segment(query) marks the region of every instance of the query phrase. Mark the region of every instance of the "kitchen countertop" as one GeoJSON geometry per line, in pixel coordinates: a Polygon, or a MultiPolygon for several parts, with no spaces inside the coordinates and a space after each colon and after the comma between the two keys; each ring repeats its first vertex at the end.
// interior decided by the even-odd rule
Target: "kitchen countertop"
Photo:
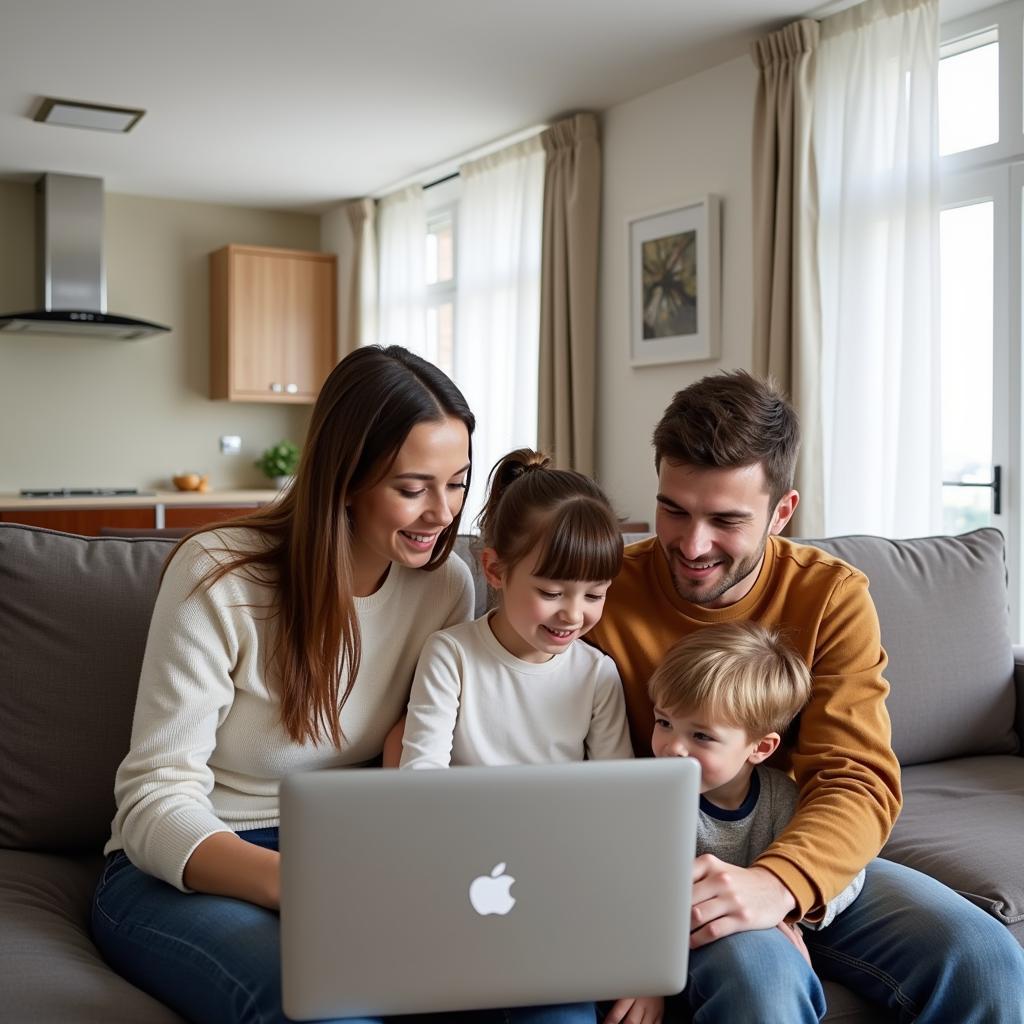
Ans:
{"type": "Polygon", "coordinates": [[[102,496],[88,495],[69,497],[25,497],[15,493],[0,493],[0,511],[59,509],[131,508],[163,506],[225,506],[265,504],[275,499],[280,492],[275,489],[254,489],[250,490],[211,490],[207,492],[164,490],[135,495],[102,496]]]}

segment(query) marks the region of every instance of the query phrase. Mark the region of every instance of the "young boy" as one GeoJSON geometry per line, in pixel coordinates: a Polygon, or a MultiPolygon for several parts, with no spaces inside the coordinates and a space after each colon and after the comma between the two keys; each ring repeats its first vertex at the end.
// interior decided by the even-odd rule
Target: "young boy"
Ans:
{"type": "MultiPolygon", "coordinates": [[[[711,854],[728,863],[747,867],[767,848],[788,822],[797,806],[798,790],[793,778],[763,764],[778,747],[784,734],[810,696],[811,675],[804,661],[780,639],[780,632],[745,620],[711,625],[683,638],[671,647],[647,685],[654,708],[653,752],[656,757],[692,757],[701,766],[700,807],[697,826],[696,855],[711,854]]],[[[858,896],[864,882],[864,870],[838,895],[827,904],[822,922],[803,926],[817,930],[825,927],[858,896]]],[[[659,1000],[620,1000],[605,1019],[605,1024],[621,1021],[630,1007],[646,1020],[660,1020],[659,1000]]],[[[785,923],[778,926],[809,961],[799,930],[785,923]]]]}
{"type": "MultiPolygon", "coordinates": [[[[651,746],[656,757],[689,756],[700,762],[702,776],[696,855],[711,854],[728,863],[747,867],[767,848],[793,815],[799,793],[791,776],[763,764],[776,750],[784,734],[809,698],[812,678],[804,661],[781,639],[779,631],[750,622],[731,622],[708,626],[674,644],[647,684],[656,715],[651,746]]],[[[821,922],[806,927],[824,928],[857,897],[865,879],[863,871],[827,905],[821,922]]]]}

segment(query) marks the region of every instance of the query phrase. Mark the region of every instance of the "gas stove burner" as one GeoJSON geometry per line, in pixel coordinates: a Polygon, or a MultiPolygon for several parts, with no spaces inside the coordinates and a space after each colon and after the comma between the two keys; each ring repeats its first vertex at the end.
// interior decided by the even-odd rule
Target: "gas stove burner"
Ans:
{"type": "Polygon", "coordinates": [[[23,489],[19,492],[22,497],[54,497],[58,498],[85,497],[132,496],[145,495],[151,495],[156,492],[146,492],[133,488],[52,488],[50,489],[23,489]]]}

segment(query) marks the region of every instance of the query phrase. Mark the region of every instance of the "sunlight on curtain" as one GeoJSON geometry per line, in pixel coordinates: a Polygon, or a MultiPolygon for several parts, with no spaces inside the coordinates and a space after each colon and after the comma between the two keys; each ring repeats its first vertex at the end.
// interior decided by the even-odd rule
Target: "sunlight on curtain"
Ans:
{"type": "Polygon", "coordinates": [[[819,251],[822,295],[822,374],[826,536],[861,532],[900,537],[928,534],[941,528],[938,321],[939,220],[937,99],[938,7],[936,0],[871,0],[822,22],[815,94],[814,142],[820,189],[819,251]]]}
{"type": "Polygon", "coordinates": [[[500,457],[516,447],[536,447],[537,433],[541,247],[545,156],[539,136],[460,168],[462,191],[458,214],[457,275],[458,304],[453,375],[478,419],[473,442],[473,476],[462,527],[469,529],[482,507],[488,472],[500,457]]]}
{"type": "Polygon", "coordinates": [[[425,251],[426,221],[422,188],[414,186],[386,197],[380,201],[378,212],[378,340],[383,345],[398,344],[432,361],[436,361],[436,353],[427,352],[425,251]]]}

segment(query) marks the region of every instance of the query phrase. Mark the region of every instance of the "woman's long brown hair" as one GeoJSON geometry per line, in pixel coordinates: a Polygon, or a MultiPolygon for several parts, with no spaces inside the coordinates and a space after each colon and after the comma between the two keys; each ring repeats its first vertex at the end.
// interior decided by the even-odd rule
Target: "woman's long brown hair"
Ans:
{"type": "MultiPolygon", "coordinates": [[[[264,665],[276,663],[283,725],[294,743],[329,741],[338,748],[343,742],[340,713],[356,682],[361,656],[361,641],[353,591],[352,538],[346,506],[353,495],[377,483],[386,473],[414,425],[453,417],[464,423],[471,437],[476,422],[461,392],[440,369],[399,346],[367,346],[346,356],[328,377],[315,404],[296,479],[275,503],[250,515],[204,527],[198,533],[237,525],[263,533],[267,546],[257,551],[229,551],[199,584],[209,586],[228,573],[243,570],[256,580],[269,580],[276,591],[277,642],[264,665]]],[[[441,566],[454,547],[462,512],[440,535],[425,570],[441,566]]]]}

